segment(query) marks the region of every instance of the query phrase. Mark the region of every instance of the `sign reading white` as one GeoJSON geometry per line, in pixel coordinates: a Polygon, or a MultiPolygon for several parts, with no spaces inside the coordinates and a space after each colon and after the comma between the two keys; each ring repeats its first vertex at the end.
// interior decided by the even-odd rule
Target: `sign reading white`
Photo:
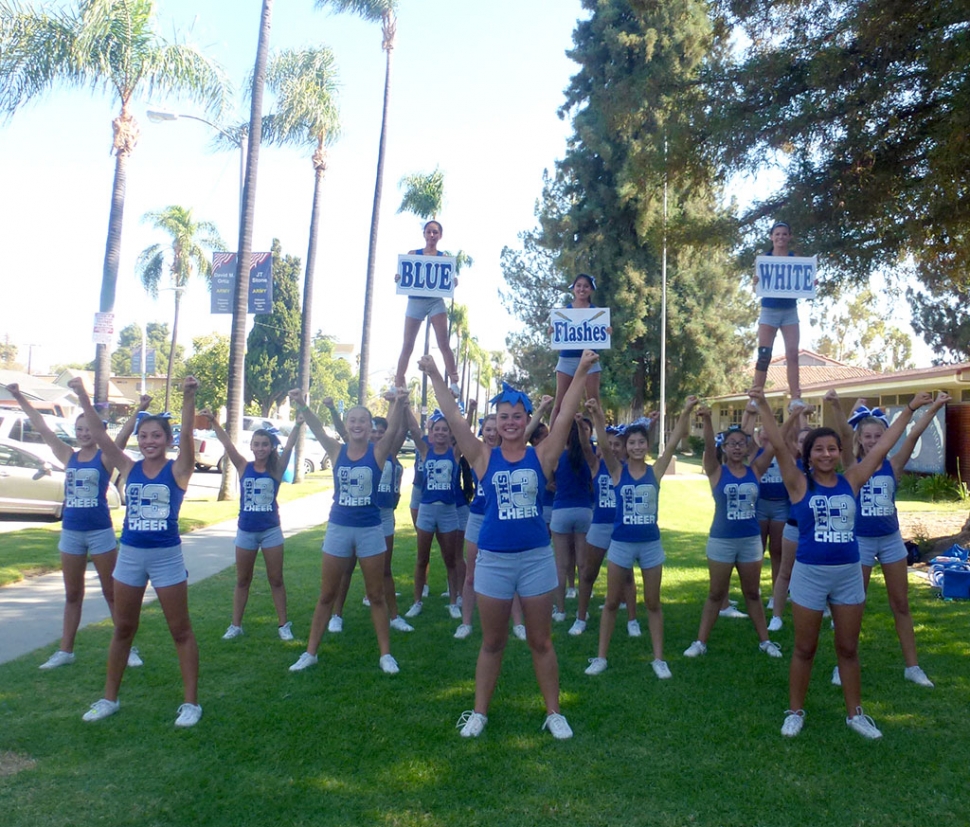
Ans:
{"type": "Polygon", "coordinates": [[[96,312],[94,320],[92,342],[98,345],[111,345],[114,338],[114,312],[96,312]]]}
{"type": "Polygon", "coordinates": [[[757,256],[755,270],[757,281],[756,293],[761,298],[815,299],[815,286],[817,266],[817,257],[789,257],[757,256]]]}
{"type": "Polygon", "coordinates": [[[398,255],[398,263],[397,294],[427,298],[444,298],[453,296],[454,290],[455,256],[398,255]]]}
{"type": "Polygon", "coordinates": [[[585,349],[600,350],[610,349],[611,343],[610,308],[565,308],[553,311],[551,315],[551,348],[558,350],[581,350],[585,349]]]}

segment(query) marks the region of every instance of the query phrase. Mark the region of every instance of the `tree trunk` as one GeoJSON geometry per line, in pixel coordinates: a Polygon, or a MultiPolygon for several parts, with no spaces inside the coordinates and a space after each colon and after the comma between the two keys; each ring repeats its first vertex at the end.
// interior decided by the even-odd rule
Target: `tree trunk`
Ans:
{"type": "MultiPolygon", "coordinates": [[[[243,192],[243,206],[240,221],[235,289],[230,347],[227,395],[227,429],[231,441],[237,443],[242,420],[245,367],[245,357],[249,278],[252,254],[252,240],[256,195],[257,168],[261,135],[263,94],[271,28],[273,0],[262,0],[261,20],[252,86],[247,161],[243,192]]],[[[219,494],[219,500],[229,499],[235,496],[236,476],[234,465],[226,462],[219,494]]]]}
{"type": "MultiPolygon", "coordinates": [[[[304,398],[308,398],[310,382],[311,364],[313,286],[318,234],[321,193],[323,179],[326,167],[322,149],[319,147],[314,157],[315,179],[306,263],[301,326],[301,337],[299,363],[299,386],[304,398]]],[[[298,435],[294,453],[295,460],[294,483],[304,482],[305,472],[303,458],[305,450],[305,432],[303,428],[298,435]]]]}
{"type": "Polygon", "coordinates": [[[369,353],[374,280],[376,261],[379,218],[383,179],[388,118],[392,55],[394,44],[393,28],[394,24],[393,14],[389,13],[389,17],[385,18],[384,31],[386,58],[385,81],[382,120],[375,187],[373,203],[366,278],[359,373],[358,404],[365,405],[367,397],[367,383],[369,368],[369,353]]]}
{"type": "MultiPolygon", "coordinates": [[[[176,349],[180,308],[181,290],[177,286],[174,291],[175,299],[175,308],[169,358],[167,367],[165,393],[164,411],[169,411],[170,393],[174,359],[176,349]]],[[[184,422],[182,427],[187,427],[184,422]]]]}

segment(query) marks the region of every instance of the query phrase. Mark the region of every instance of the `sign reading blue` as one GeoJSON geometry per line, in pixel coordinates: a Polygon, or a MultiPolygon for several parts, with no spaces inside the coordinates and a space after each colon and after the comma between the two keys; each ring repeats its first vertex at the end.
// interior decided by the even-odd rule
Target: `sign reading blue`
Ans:
{"type": "MultiPolygon", "coordinates": [[[[213,267],[211,283],[211,297],[210,312],[214,314],[229,314],[233,313],[235,276],[237,265],[237,254],[224,252],[213,253],[213,267]]],[[[252,253],[248,295],[248,314],[268,314],[272,312],[273,295],[272,270],[272,253],[252,253]]]]}
{"type": "Polygon", "coordinates": [[[813,299],[815,295],[815,288],[817,265],[817,257],[789,257],[757,256],[755,266],[757,285],[756,292],[759,297],[768,298],[813,299]]]}
{"type": "Polygon", "coordinates": [[[551,348],[558,350],[581,350],[585,349],[602,350],[611,348],[611,339],[610,312],[609,308],[564,308],[553,311],[550,321],[551,339],[551,348]]]}
{"type": "Polygon", "coordinates": [[[455,257],[447,256],[398,255],[397,294],[427,298],[445,298],[454,296],[455,277],[455,257]]]}

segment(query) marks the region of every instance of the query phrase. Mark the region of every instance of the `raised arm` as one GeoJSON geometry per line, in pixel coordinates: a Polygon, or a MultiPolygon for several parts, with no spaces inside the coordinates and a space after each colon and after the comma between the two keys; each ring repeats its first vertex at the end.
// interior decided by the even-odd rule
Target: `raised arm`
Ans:
{"type": "Polygon", "coordinates": [[[559,457],[565,448],[573,421],[573,413],[578,410],[585,385],[585,379],[590,367],[600,359],[597,351],[585,350],[582,355],[577,370],[561,403],[560,413],[550,430],[549,436],[538,445],[535,450],[547,479],[551,477],[559,457]]]}
{"type": "Polygon", "coordinates": [[[217,438],[224,448],[226,456],[236,469],[239,474],[243,473],[248,463],[247,459],[236,447],[231,441],[229,435],[217,420],[214,414],[211,410],[207,409],[200,412],[200,415],[207,418],[211,430],[215,433],[217,438]]]}
{"type": "Polygon", "coordinates": [[[900,449],[891,459],[894,474],[898,479],[912,455],[921,436],[932,422],[939,410],[952,400],[945,391],[941,391],[925,413],[915,423],[907,435],[900,449]]]}
{"type": "Polygon", "coordinates": [[[528,443],[532,435],[541,423],[545,416],[549,414],[554,404],[554,399],[552,396],[544,395],[525,430],[525,439],[528,443]]]}
{"type": "Polygon", "coordinates": [[[448,423],[459,448],[480,478],[484,477],[487,470],[490,449],[479,440],[465,421],[457,404],[432,357],[424,354],[418,362],[418,367],[431,379],[440,408],[448,423]]]}
{"type": "Polygon", "coordinates": [[[388,413],[388,426],[383,436],[375,447],[375,459],[379,466],[383,467],[388,458],[395,456],[401,445],[406,431],[403,414],[401,406],[409,407],[408,402],[408,392],[404,389],[396,389],[388,413]]]}
{"type": "Polygon", "coordinates": [[[122,475],[126,475],[134,464],[133,460],[119,448],[107,433],[100,417],[94,408],[80,377],[75,377],[68,381],[68,387],[75,393],[84,412],[85,420],[92,435],[105,456],[112,467],[116,468],[122,475]]]}
{"type": "Polygon", "coordinates": [[[152,397],[146,394],[142,394],[139,399],[139,404],[136,413],[125,421],[121,429],[115,439],[115,443],[121,450],[125,449],[136,426],[139,414],[147,410],[151,403],[152,397]]]}
{"type": "MultiPolygon", "coordinates": [[[[601,447],[600,454],[615,484],[619,479],[622,472],[622,465],[609,447],[609,436],[606,431],[605,415],[596,397],[586,400],[586,408],[593,422],[598,442],[601,447]]],[[[595,474],[598,469],[592,469],[591,465],[591,471],[595,474]]]]}
{"type": "Polygon", "coordinates": [[[754,389],[749,392],[749,396],[756,402],[761,417],[763,432],[775,450],[781,475],[792,503],[799,502],[805,495],[807,488],[807,483],[804,474],[798,469],[792,454],[787,448],[784,436],[775,419],[769,403],[765,397],[763,389],[754,389]]]}
{"type": "Polygon", "coordinates": [[[889,428],[885,431],[876,444],[858,463],[845,471],[844,475],[857,492],[880,466],[891,449],[903,435],[916,410],[932,402],[932,395],[927,392],[920,392],[914,396],[889,428]]]}
{"type": "Polygon", "coordinates": [[[830,389],[824,396],[824,400],[829,406],[833,423],[833,428],[839,433],[842,444],[842,464],[844,469],[848,469],[855,461],[852,448],[853,442],[853,430],[841,406],[838,394],[834,389],[830,389]]]}
{"type": "Polygon", "coordinates": [[[328,435],[319,419],[307,405],[300,389],[294,389],[289,392],[291,401],[298,413],[302,415],[306,424],[327,452],[333,464],[336,464],[340,454],[341,443],[328,435]]]}
{"type": "Polygon", "coordinates": [[[717,459],[716,437],[714,432],[712,420],[712,409],[705,405],[698,408],[698,413],[702,420],[704,437],[703,467],[712,488],[719,482],[720,472],[720,464],[717,459]]]}
{"type": "Polygon", "coordinates": [[[183,489],[187,488],[191,476],[195,467],[195,447],[193,426],[195,417],[195,398],[199,384],[197,379],[193,376],[186,376],[182,382],[183,399],[181,416],[182,434],[179,440],[178,453],[172,469],[176,483],[183,489]]]}
{"type": "Polygon", "coordinates": [[[55,434],[47,424],[41,413],[33,407],[20,390],[18,383],[11,383],[5,386],[28,417],[31,424],[50,448],[59,462],[65,467],[73,454],[75,450],[55,434]]]}
{"type": "Polygon", "coordinates": [[[292,453],[295,448],[296,442],[300,431],[304,423],[304,419],[298,414],[293,428],[292,428],[284,446],[280,459],[279,468],[279,478],[277,482],[281,480],[284,473],[289,464],[292,453]]]}
{"type": "Polygon", "coordinates": [[[429,447],[427,442],[423,438],[423,434],[420,424],[414,414],[409,402],[404,402],[405,409],[403,413],[408,431],[411,435],[414,443],[416,452],[424,461],[429,447]]]}
{"type": "Polygon", "coordinates": [[[658,483],[665,473],[678,446],[689,431],[690,417],[699,400],[697,396],[692,395],[687,397],[685,407],[678,419],[662,454],[652,468],[658,483]]]}
{"type": "Polygon", "coordinates": [[[340,438],[344,443],[348,443],[348,438],[341,415],[335,406],[333,398],[329,396],[322,399],[321,402],[327,409],[331,415],[333,426],[340,438]]]}

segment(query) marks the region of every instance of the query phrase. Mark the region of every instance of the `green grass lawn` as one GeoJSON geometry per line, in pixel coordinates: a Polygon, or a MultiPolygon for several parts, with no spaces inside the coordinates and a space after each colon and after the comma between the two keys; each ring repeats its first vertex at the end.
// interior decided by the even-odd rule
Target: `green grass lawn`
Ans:
{"type": "MultiPolygon", "coordinates": [[[[321,529],[287,541],[286,577],[297,642],[279,642],[266,580],[257,571],[242,637],[227,643],[219,639],[228,622],[234,577],[231,570],[190,588],[191,611],[200,646],[202,722],[191,731],[177,731],[172,724],[182,695],[174,651],[158,606],[146,607],[137,641],[147,665],[126,674],[118,715],[93,725],[80,716],[101,693],[110,627],[106,622],[80,632],[76,664],[43,674],[36,653],[0,667],[0,755],[0,767],[33,759],[35,766],[0,779],[0,820],[5,827],[47,825],[384,825],[398,827],[541,825],[766,825],[925,825],[962,827],[968,823],[966,760],[970,747],[967,717],[970,603],[944,603],[914,580],[912,598],[922,664],[937,686],[931,691],[903,681],[902,664],[881,578],[875,574],[861,642],[864,700],[885,738],[868,743],[845,726],[841,691],[828,682],[835,661],[830,630],[823,631],[802,735],[790,741],[778,734],[787,704],[787,656],[793,643],[790,623],[774,636],[787,652],[783,661],[761,655],[749,621],[721,619],[713,631],[707,656],[691,662],[680,655],[694,638],[707,588],[704,548],[712,507],[705,481],[667,480],[663,487],[661,511],[667,560],[664,579],[667,655],[674,679],[661,683],[651,673],[648,636],[632,640],[619,623],[605,674],[590,678],[582,673],[594,653],[605,578],[598,582],[589,632],[578,638],[566,635],[569,622],[555,626],[564,711],[576,735],[560,743],[539,730],[544,714],[526,644],[511,639],[487,726],[479,740],[461,740],[453,724],[471,704],[479,631],[459,642],[445,608],[443,565],[433,557],[430,597],[410,636],[392,632],[392,645],[402,673],[392,677],[379,672],[375,638],[356,574],[345,614],[345,633],[324,637],[318,666],[294,675],[286,671],[302,650],[319,584],[321,529]]],[[[409,606],[415,545],[404,502],[400,511],[395,566],[402,608],[409,606]]]]}

